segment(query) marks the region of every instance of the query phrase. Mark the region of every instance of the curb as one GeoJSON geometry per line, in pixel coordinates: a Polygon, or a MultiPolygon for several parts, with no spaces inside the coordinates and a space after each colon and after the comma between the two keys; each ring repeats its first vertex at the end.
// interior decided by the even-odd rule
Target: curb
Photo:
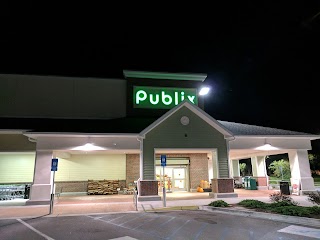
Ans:
{"type": "Polygon", "coordinates": [[[173,206],[169,207],[158,208],[148,209],[144,209],[141,211],[148,212],[156,212],[154,213],[159,212],[172,211],[187,210],[191,210],[189,211],[196,210],[200,210],[200,206],[173,206]]]}
{"type": "Polygon", "coordinates": [[[212,211],[227,214],[256,218],[282,222],[293,224],[316,227],[316,228],[320,228],[320,219],[309,218],[303,217],[299,217],[282,215],[269,213],[259,212],[254,212],[254,211],[230,208],[225,208],[206,206],[201,206],[201,210],[212,212],[212,211]]]}

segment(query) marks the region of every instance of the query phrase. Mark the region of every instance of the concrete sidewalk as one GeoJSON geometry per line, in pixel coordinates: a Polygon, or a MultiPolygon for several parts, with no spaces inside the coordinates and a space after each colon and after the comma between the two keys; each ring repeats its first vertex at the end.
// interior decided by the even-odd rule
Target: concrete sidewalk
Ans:
{"type": "MultiPolygon", "coordinates": [[[[97,196],[88,195],[84,196],[68,196],[56,198],[52,214],[48,216],[63,216],[72,215],[95,214],[101,214],[122,212],[141,211],[152,211],[156,209],[169,209],[173,207],[177,208],[182,207],[195,207],[200,208],[203,206],[207,206],[209,203],[218,199],[210,198],[208,193],[194,193],[185,192],[181,193],[167,193],[166,198],[166,204],[165,208],[163,201],[158,201],[138,202],[136,210],[133,200],[133,195],[97,196]]],[[[49,214],[50,206],[48,205],[25,205],[26,200],[22,199],[18,201],[14,200],[4,201],[0,201],[0,218],[24,218],[45,216],[49,214]]],[[[278,191],[268,190],[253,190],[235,189],[235,191],[240,196],[237,198],[220,198],[218,200],[223,200],[230,204],[235,204],[245,199],[254,199],[266,202],[270,202],[269,195],[278,191]]],[[[307,196],[299,196],[291,195],[294,201],[298,202],[302,206],[313,206],[313,204],[307,200],[307,196]]]]}
{"type": "MultiPolygon", "coordinates": [[[[194,193],[188,193],[179,195],[177,192],[172,198],[168,193],[167,196],[166,207],[168,208],[172,207],[183,206],[204,206],[209,204],[210,202],[218,200],[222,200],[230,204],[236,204],[243,200],[248,199],[253,199],[268,203],[271,203],[270,198],[270,194],[276,193],[280,191],[274,190],[262,190],[256,191],[252,190],[236,189],[235,192],[239,194],[237,198],[213,198],[205,197],[198,199],[191,199],[194,193]]],[[[148,202],[142,202],[138,203],[139,210],[148,210],[164,208],[164,204],[163,201],[152,201],[148,202]]],[[[299,204],[299,206],[316,206],[308,200],[308,196],[304,195],[300,196],[294,195],[290,195],[291,198],[299,204]]],[[[162,194],[158,194],[161,196],[162,198],[162,194]]]]}

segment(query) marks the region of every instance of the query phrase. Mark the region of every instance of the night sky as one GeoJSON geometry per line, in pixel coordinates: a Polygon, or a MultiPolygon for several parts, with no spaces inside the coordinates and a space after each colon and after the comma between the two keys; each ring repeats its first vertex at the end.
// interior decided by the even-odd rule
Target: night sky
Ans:
{"type": "Polygon", "coordinates": [[[267,1],[258,5],[241,1],[242,4],[230,2],[226,6],[210,5],[183,5],[177,7],[160,5],[123,7],[91,5],[43,5],[28,3],[18,6],[1,3],[1,26],[0,49],[1,56],[0,73],[116,78],[123,78],[122,69],[190,73],[204,73],[208,75],[206,82],[211,88],[210,96],[206,96],[205,109],[215,119],[311,133],[320,134],[319,98],[320,62],[320,13],[320,1],[285,2],[281,5],[275,1],[267,1]]]}

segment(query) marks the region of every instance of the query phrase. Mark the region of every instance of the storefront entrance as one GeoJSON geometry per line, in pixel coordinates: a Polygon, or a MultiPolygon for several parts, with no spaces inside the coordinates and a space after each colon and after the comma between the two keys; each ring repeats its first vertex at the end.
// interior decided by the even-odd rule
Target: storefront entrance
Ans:
{"type": "Polygon", "coordinates": [[[186,165],[184,166],[165,166],[167,167],[156,166],[156,177],[159,182],[158,186],[159,188],[159,192],[163,191],[162,190],[163,182],[163,174],[165,179],[165,186],[168,192],[185,191],[189,191],[189,186],[188,181],[189,183],[188,172],[188,166],[186,165]],[[163,173],[163,168],[164,170],[164,174],[163,173]]]}

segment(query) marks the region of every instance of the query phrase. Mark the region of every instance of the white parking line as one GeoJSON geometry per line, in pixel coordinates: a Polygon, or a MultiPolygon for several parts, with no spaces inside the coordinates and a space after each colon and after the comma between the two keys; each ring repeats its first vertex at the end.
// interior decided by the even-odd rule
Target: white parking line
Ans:
{"type": "Polygon", "coordinates": [[[27,227],[43,237],[48,240],[54,240],[54,239],[48,236],[34,228],[32,226],[20,219],[17,219],[17,221],[18,221],[27,227]]]}
{"type": "Polygon", "coordinates": [[[304,236],[311,237],[315,238],[320,239],[320,229],[311,228],[299,226],[293,225],[291,225],[287,227],[282,229],[278,230],[278,232],[282,232],[291,234],[304,236]]]}

